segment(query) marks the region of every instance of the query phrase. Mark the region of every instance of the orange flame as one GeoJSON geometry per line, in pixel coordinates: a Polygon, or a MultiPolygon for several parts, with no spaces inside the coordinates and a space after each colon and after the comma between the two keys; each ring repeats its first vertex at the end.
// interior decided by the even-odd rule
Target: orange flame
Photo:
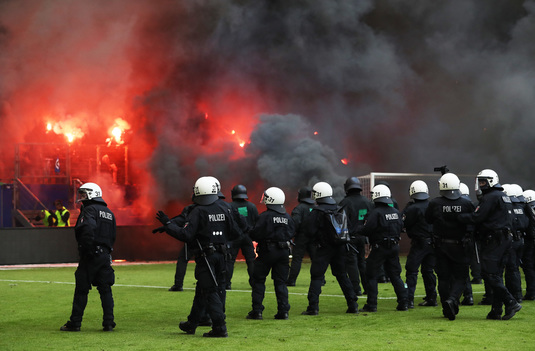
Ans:
{"type": "Polygon", "coordinates": [[[350,162],[349,161],[347,158],[343,158],[342,160],[341,158],[341,162],[345,165],[346,165],[350,162]]]}
{"type": "Polygon", "coordinates": [[[106,139],[108,146],[110,146],[113,141],[119,145],[125,144],[123,139],[122,141],[122,137],[125,131],[130,129],[130,124],[121,118],[116,118],[114,122],[114,124],[109,130],[110,137],[106,139]]]}

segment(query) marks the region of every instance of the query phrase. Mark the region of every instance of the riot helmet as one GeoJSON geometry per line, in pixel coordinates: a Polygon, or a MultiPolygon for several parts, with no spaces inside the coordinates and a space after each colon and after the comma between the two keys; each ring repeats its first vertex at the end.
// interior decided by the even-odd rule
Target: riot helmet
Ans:
{"type": "Polygon", "coordinates": [[[248,199],[247,190],[245,186],[240,184],[236,185],[232,188],[231,193],[232,200],[239,199],[248,199]]]}
{"type": "Polygon", "coordinates": [[[519,201],[520,202],[525,202],[525,200],[523,194],[523,190],[521,186],[517,184],[511,184],[511,189],[513,196],[515,196],[519,201]]]}
{"type": "Polygon", "coordinates": [[[218,193],[220,192],[220,188],[218,182],[216,178],[211,176],[205,176],[199,178],[196,182],[194,186],[194,196],[193,200],[196,204],[201,205],[209,205],[213,203],[219,199],[218,193]]]}
{"type": "Polygon", "coordinates": [[[510,202],[517,203],[521,201],[514,195],[514,188],[512,184],[504,184],[502,185],[503,191],[510,199],[512,201],[510,202]]]}
{"type": "Polygon", "coordinates": [[[494,171],[490,169],[485,169],[478,173],[476,177],[475,191],[480,190],[484,191],[489,189],[493,187],[500,188],[499,179],[498,174],[494,171]]]}
{"type": "Polygon", "coordinates": [[[451,200],[457,199],[461,196],[460,185],[460,180],[455,174],[451,173],[445,173],[439,180],[439,191],[440,195],[451,200]]]}
{"type": "Polygon", "coordinates": [[[469,188],[466,184],[461,182],[459,188],[460,191],[462,195],[469,196],[469,188]]]}
{"type": "Polygon", "coordinates": [[[314,200],[312,197],[312,190],[310,187],[306,186],[305,187],[301,187],[298,191],[298,201],[301,202],[309,204],[314,204],[314,200]]]}
{"type": "Polygon", "coordinates": [[[530,189],[523,191],[523,195],[525,202],[526,203],[532,208],[534,208],[535,206],[535,191],[530,189]]]}
{"type": "Polygon", "coordinates": [[[333,192],[332,188],[328,183],[324,182],[318,182],[313,186],[312,191],[314,199],[319,203],[330,204],[336,204],[336,202],[332,196],[333,192]]]}
{"type": "Polygon", "coordinates": [[[423,181],[421,180],[417,180],[413,182],[412,182],[409,189],[409,194],[411,199],[420,200],[425,200],[429,198],[429,192],[427,184],[423,181]]]}
{"type": "Polygon", "coordinates": [[[383,184],[379,184],[374,186],[371,191],[371,198],[374,203],[377,203],[392,204],[393,202],[391,198],[391,192],[389,187],[383,184]]]}
{"type": "Polygon", "coordinates": [[[225,199],[225,195],[222,192],[220,183],[218,179],[212,176],[207,176],[207,177],[212,179],[216,185],[217,187],[217,192],[218,198],[225,199]]]}
{"type": "Polygon", "coordinates": [[[101,187],[94,183],[86,183],[82,185],[81,185],[79,189],[78,190],[78,198],[76,202],[79,202],[87,200],[102,200],[102,192],[101,187]]]}
{"type": "Polygon", "coordinates": [[[361,184],[359,178],[355,177],[350,177],[345,181],[344,188],[344,189],[347,194],[349,190],[354,189],[361,191],[362,189],[361,184]]]}
{"type": "Polygon", "coordinates": [[[285,194],[280,188],[276,187],[270,187],[264,191],[263,195],[260,202],[265,204],[267,208],[275,211],[279,213],[286,213],[284,205],[285,199],[285,194]]]}

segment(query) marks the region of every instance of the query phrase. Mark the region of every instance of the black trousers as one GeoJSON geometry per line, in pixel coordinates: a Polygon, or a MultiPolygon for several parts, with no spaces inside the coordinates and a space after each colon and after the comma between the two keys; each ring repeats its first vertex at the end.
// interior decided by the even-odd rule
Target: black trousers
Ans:
{"type": "Polygon", "coordinates": [[[75,276],[76,283],[73,301],[72,311],[70,319],[70,323],[75,327],[80,327],[82,322],[84,311],[86,307],[88,299],[88,294],[92,286],[96,286],[100,296],[103,313],[103,320],[102,325],[115,327],[114,316],[114,303],[111,286],[113,286],[115,279],[114,271],[111,265],[111,256],[107,253],[102,253],[95,256],[86,256],[80,260],[75,276]]]}
{"type": "Polygon", "coordinates": [[[360,235],[351,241],[353,248],[348,251],[347,262],[347,269],[349,278],[353,285],[354,289],[357,294],[361,293],[361,283],[363,289],[366,290],[366,264],[365,251],[366,237],[360,235]]]}
{"type": "Polygon", "coordinates": [[[521,239],[517,240],[513,240],[508,255],[506,263],[504,278],[506,287],[517,301],[521,301],[522,297],[522,291],[521,276],[519,268],[520,266],[524,248],[524,241],[522,237],[521,239]]]}
{"type": "Polygon", "coordinates": [[[410,249],[405,266],[406,274],[406,282],[408,289],[408,300],[413,302],[415,290],[417,283],[419,269],[421,266],[421,271],[426,294],[425,300],[436,300],[437,296],[436,287],[437,281],[434,272],[436,263],[436,259],[434,249],[430,242],[412,240],[410,249]]]}
{"type": "Polygon", "coordinates": [[[436,256],[436,270],[438,278],[438,290],[443,307],[446,300],[450,299],[456,304],[458,304],[461,296],[466,288],[469,277],[469,266],[470,258],[462,244],[441,243],[435,250],[436,256]]]}
{"type": "Polygon", "coordinates": [[[275,294],[277,302],[277,309],[278,313],[286,313],[290,310],[290,305],[288,301],[288,290],[286,285],[286,281],[289,270],[289,248],[265,247],[259,244],[258,257],[254,260],[254,265],[252,283],[252,310],[256,312],[262,312],[264,309],[263,301],[265,296],[266,282],[267,275],[271,272],[271,277],[273,281],[275,294]]]}
{"type": "Polygon", "coordinates": [[[230,258],[227,262],[226,272],[227,276],[226,277],[227,285],[230,287],[234,269],[234,265],[238,254],[240,249],[246,261],[249,278],[249,283],[252,283],[251,279],[253,271],[253,263],[256,256],[254,246],[252,240],[246,235],[238,240],[232,242],[232,246],[230,248],[230,258]]]}
{"type": "Polygon", "coordinates": [[[509,251],[511,246],[512,238],[507,236],[500,236],[482,243],[481,248],[481,265],[483,278],[492,291],[492,310],[496,313],[502,313],[502,305],[510,306],[517,302],[503,283],[503,273],[509,251]]]}
{"type": "Polygon", "coordinates": [[[195,258],[196,264],[195,273],[195,277],[197,281],[194,299],[188,320],[193,326],[198,326],[201,320],[203,320],[207,311],[212,320],[213,330],[219,332],[226,331],[225,300],[226,269],[225,258],[223,254],[219,252],[215,252],[205,256],[200,255],[195,258]]]}
{"type": "Polygon", "coordinates": [[[395,244],[390,247],[382,246],[373,246],[367,260],[367,299],[367,304],[372,307],[377,307],[378,287],[378,278],[382,267],[384,264],[385,273],[390,279],[396,294],[398,303],[406,303],[408,300],[408,293],[404,283],[400,276],[402,270],[399,259],[399,245],[395,244]]]}
{"type": "Polygon", "coordinates": [[[526,295],[529,297],[535,297],[535,238],[525,238],[524,245],[524,249],[522,257],[522,261],[521,265],[524,272],[525,279],[526,285],[526,295]]]}
{"type": "Polygon", "coordinates": [[[301,234],[294,239],[294,245],[292,249],[292,255],[291,264],[288,277],[288,283],[295,283],[300,272],[303,259],[307,251],[311,259],[314,254],[315,248],[310,239],[305,236],[306,235],[301,234]]]}
{"type": "Polygon", "coordinates": [[[309,304],[307,309],[312,310],[319,310],[319,297],[321,293],[321,288],[325,278],[325,274],[330,264],[332,273],[336,278],[346,299],[347,306],[350,308],[356,308],[356,303],[358,298],[348,277],[346,267],[346,261],[347,249],[345,245],[329,245],[317,248],[313,257],[310,270],[311,280],[308,292],[308,300],[309,304]]]}
{"type": "Polygon", "coordinates": [[[189,259],[187,251],[188,246],[185,243],[184,245],[180,251],[178,257],[176,265],[176,269],[174,279],[174,285],[178,287],[183,287],[183,284],[186,272],[189,259]]]}

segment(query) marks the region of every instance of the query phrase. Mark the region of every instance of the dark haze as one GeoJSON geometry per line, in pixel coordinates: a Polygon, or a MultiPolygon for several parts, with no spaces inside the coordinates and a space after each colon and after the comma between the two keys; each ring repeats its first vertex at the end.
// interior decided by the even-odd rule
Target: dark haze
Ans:
{"type": "Polygon", "coordinates": [[[292,200],[300,186],[321,181],[331,182],[340,197],[345,178],[375,172],[432,173],[434,167],[446,164],[455,173],[473,175],[487,167],[499,172],[501,183],[518,183],[525,189],[534,187],[530,155],[535,146],[535,17],[535,0],[460,0],[438,1],[419,0],[175,1],[20,1],[0,0],[0,122],[2,126],[0,179],[12,177],[13,144],[38,138],[36,124],[43,125],[45,115],[54,115],[66,121],[76,119],[85,132],[82,142],[103,142],[108,121],[120,116],[131,124],[130,155],[144,201],[159,205],[172,200],[188,201],[195,178],[210,174],[219,179],[228,198],[233,184],[246,184],[256,204],[266,186],[280,186],[292,200]],[[245,146],[241,149],[238,138],[244,138],[245,146]]]}

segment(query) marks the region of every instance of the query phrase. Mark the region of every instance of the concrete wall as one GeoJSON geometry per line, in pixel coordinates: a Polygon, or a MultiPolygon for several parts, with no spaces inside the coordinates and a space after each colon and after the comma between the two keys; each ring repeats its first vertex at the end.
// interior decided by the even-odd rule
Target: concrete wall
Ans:
{"type": "MultiPolygon", "coordinates": [[[[0,228],[0,265],[55,263],[70,263],[78,261],[78,252],[73,228],[43,228],[0,228]]],[[[119,226],[117,230],[117,240],[112,255],[114,259],[124,259],[128,261],[151,261],[176,260],[182,243],[164,233],[152,234],[152,227],[140,226],[119,226]]],[[[401,255],[407,255],[410,245],[410,240],[403,233],[400,245],[401,255]]]]}
{"type": "MultiPolygon", "coordinates": [[[[77,262],[79,257],[73,228],[46,228],[0,228],[0,264],[4,265],[19,264],[60,263],[68,263],[77,262]]],[[[114,259],[124,259],[128,261],[145,261],[176,260],[182,243],[164,233],[152,234],[152,227],[138,226],[122,226],[117,228],[117,240],[112,255],[114,259]]]]}

